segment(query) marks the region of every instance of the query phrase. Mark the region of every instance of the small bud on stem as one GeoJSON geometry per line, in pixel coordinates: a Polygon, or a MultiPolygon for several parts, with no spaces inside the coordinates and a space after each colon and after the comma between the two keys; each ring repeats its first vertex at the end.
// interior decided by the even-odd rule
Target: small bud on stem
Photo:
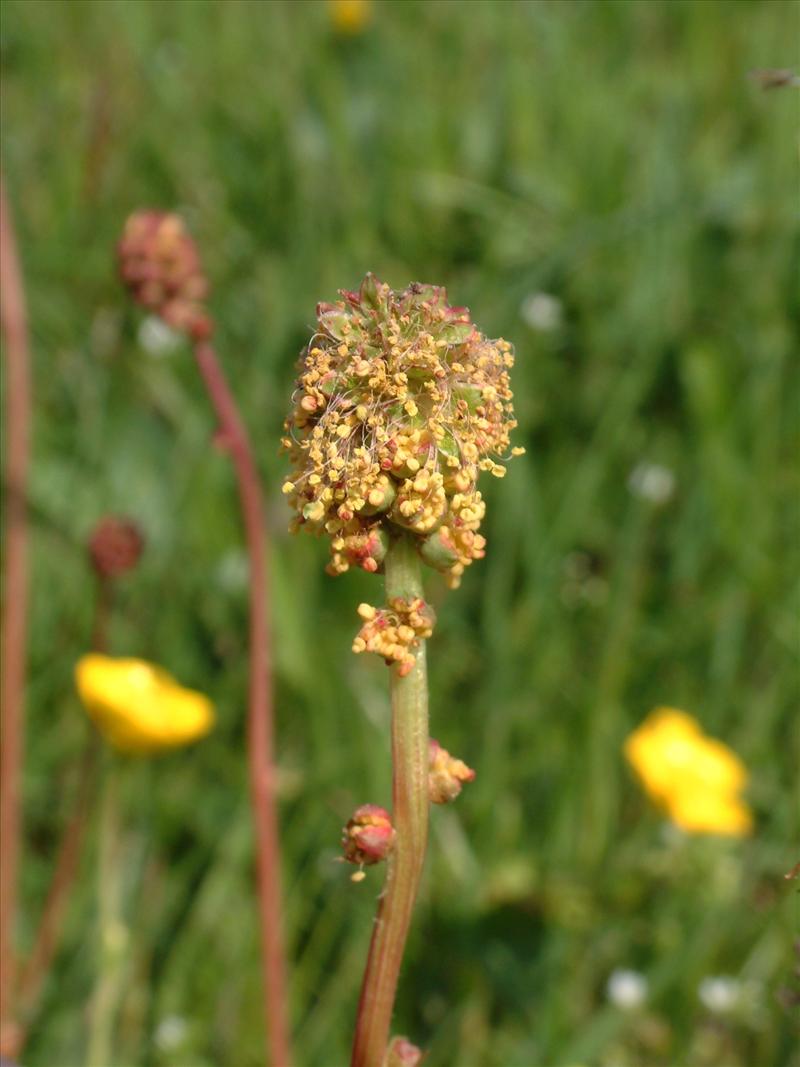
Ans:
{"type": "Polygon", "coordinates": [[[419,1067],[425,1057],[425,1053],[404,1037],[399,1036],[393,1038],[389,1046],[385,1063],[385,1067],[419,1067]]]}
{"type": "Polygon", "coordinates": [[[342,843],[344,858],[347,862],[361,866],[373,865],[385,859],[394,844],[395,833],[390,814],[382,807],[371,804],[366,804],[359,807],[343,829],[342,843]]]}
{"type": "Polygon", "coordinates": [[[91,533],[88,544],[88,548],[91,564],[100,578],[115,578],[135,568],[139,560],[144,547],[144,538],[138,526],[132,521],[124,517],[106,516],[98,522],[91,533]]]}
{"type": "Polygon", "coordinates": [[[456,799],[461,792],[463,784],[475,780],[476,773],[459,759],[452,757],[448,751],[441,747],[437,741],[430,738],[430,749],[429,793],[431,802],[435,804],[444,804],[456,799]]]}

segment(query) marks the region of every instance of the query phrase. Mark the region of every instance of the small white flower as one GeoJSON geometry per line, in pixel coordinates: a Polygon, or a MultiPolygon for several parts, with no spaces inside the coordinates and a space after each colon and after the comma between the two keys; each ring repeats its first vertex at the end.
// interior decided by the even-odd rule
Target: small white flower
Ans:
{"type": "Polygon", "coordinates": [[[155,1045],[163,1051],[173,1050],[182,1044],[187,1034],[188,1024],[183,1017],[175,1015],[168,1015],[161,1020],[156,1027],[154,1034],[155,1045]]]}
{"type": "Polygon", "coordinates": [[[561,301],[553,295],[543,292],[537,292],[525,298],[520,308],[520,314],[524,322],[533,329],[543,332],[550,332],[556,330],[562,325],[563,317],[563,306],[561,301]]]}
{"type": "Polygon", "coordinates": [[[610,1003],[623,1010],[635,1010],[644,1004],[648,995],[648,981],[644,975],[636,971],[628,969],[616,969],[610,974],[606,986],[606,994],[610,1003]]]}
{"type": "Polygon", "coordinates": [[[702,1004],[710,1011],[716,1014],[725,1014],[731,1012],[739,1003],[741,992],[741,986],[738,980],[729,976],[708,976],[702,980],[698,988],[698,996],[702,1004]]]}
{"type": "Polygon", "coordinates": [[[182,339],[178,333],[172,329],[157,316],[151,315],[143,319],[138,330],[138,340],[140,345],[149,355],[157,357],[167,356],[180,346],[182,339]]]}
{"type": "Polygon", "coordinates": [[[674,494],[676,482],[673,472],[667,467],[657,464],[643,462],[635,465],[628,478],[628,489],[635,496],[654,504],[659,505],[667,503],[674,494]]]}

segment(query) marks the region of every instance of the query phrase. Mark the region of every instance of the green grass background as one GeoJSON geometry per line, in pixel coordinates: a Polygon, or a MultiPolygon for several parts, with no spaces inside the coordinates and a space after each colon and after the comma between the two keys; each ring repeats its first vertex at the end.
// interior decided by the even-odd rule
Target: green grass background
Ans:
{"type": "MultiPolygon", "coordinates": [[[[109,510],[135,516],[149,538],[140,570],[123,583],[111,632],[114,652],[150,656],[217,702],[219,729],[195,748],[128,768],[124,842],[131,943],[113,1067],[257,1067],[264,1059],[244,746],[246,569],[231,469],[208,445],[214,422],[187,350],[156,359],[138,343],[138,322],[115,278],[112,249],[127,213],[143,205],[182,210],[199,240],[213,284],[220,352],[251,429],[270,496],[285,894],[297,1067],[344,1066],[381,873],[354,887],[335,858],[340,827],[357,802],[389,802],[387,677],[383,666],[349,654],[359,601],[381,595],[369,575],[325,576],[323,543],[288,536],[278,442],[297,355],[314,321],[314,305],[372,270],[398,288],[413,280],[444,283],[487,333],[514,341],[518,439],[529,451],[486,491],[488,554],[452,595],[435,576],[429,583],[440,621],[430,647],[433,734],[479,772],[456,806],[434,810],[430,854],[396,1010],[396,1028],[430,1050],[429,1067],[779,1067],[796,1063],[793,1021],[778,999],[792,982],[799,895],[782,877],[797,859],[798,637],[797,91],[761,92],[746,72],[797,63],[798,5],[777,1],[377,2],[370,27],[352,39],[337,35],[321,2],[6,0],[2,24],[3,158],[27,278],[35,355],[32,581],[21,946],[29,943],[89,728],[73,691],[72,668],[89,641],[93,594],[82,545],[95,520],[109,510]],[[621,742],[655,704],[686,708],[748,762],[757,828],[752,839],[682,838],[667,831],[623,765],[621,742]],[[616,967],[639,969],[651,983],[647,1007],[631,1015],[607,1003],[606,979],[616,967]],[[674,497],[660,508],[630,492],[627,479],[640,462],[664,465],[675,475],[674,497]],[[703,977],[724,974],[742,983],[739,1007],[712,1017],[696,995],[703,977]],[[542,290],[562,301],[563,324],[548,333],[531,329],[519,312],[524,298],[542,290]]],[[[96,946],[93,831],[56,966],[24,1059],[25,1067],[75,1067],[82,1063],[96,946]]]]}

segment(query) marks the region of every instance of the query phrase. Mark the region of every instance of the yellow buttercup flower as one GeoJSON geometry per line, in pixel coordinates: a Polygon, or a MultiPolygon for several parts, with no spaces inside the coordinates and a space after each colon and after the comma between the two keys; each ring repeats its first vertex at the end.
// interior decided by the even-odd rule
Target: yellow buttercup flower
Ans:
{"type": "Polygon", "coordinates": [[[748,780],[747,770],[738,756],[723,743],[704,734],[696,720],[683,711],[666,707],[657,709],[626,739],[624,753],[651,798],[665,809],[672,821],[686,831],[742,835],[752,830],[752,815],[740,795],[748,780]]]}
{"type": "Polygon", "coordinates": [[[328,4],[331,22],[336,31],[346,35],[356,35],[363,31],[372,19],[372,5],[371,0],[329,0],[328,4]]]}
{"type": "Polygon", "coordinates": [[[148,754],[192,743],[209,732],[214,722],[214,710],[211,701],[201,693],[183,687],[164,670],[146,661],[132,658],[116,658],[93,653],[83,656],[77,663],[75,673],[78,694],[91,719],[113,747],[126,754],[148,754]]]}
{"type": "Polygon", "coordinates": [[[672,821],[684,830],[691,833],[715,833],[736,836],[748,835],[752,830],[753,820],[748,806],[736,796],[703,790],[692,792],[678,792],[669,800],[668,809],[672,821]]]}

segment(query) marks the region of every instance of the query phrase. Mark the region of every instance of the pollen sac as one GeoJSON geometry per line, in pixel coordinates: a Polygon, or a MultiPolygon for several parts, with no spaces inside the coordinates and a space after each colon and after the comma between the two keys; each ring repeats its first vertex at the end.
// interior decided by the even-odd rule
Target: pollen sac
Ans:
{"type": "Polygon", "coordinates": [[[348,862],[360,866],[376,864],[386,858],[394,843],[395,833],[389,813],[382,807],[372,804],[366,804],[359,807],[343,829],[342,844],[344,859],[348,862]]]}
{"type": "Polygon", "coordinates": [[[204,340],[212,334],[213,324],[203,305],[208,293],[208,283],[202,269],[197,248],[180,217],[174,214],[148,210],[135,213],[128,218],[122,237],[117,246],[120,275],[137,303],[161,317],[167,324],[197,340],[204,340]]]}
{"type": "Polygon", "coordinates": [[[463,784],[474,780],[477,773],[459,759],[452,757],[448,751],[441,747],[436,740],[430,738],[429,789],[429,798],[433,804],[444,804],[456,799],[461,792],[463,784]]]}
{"type": "Polygon", "coordinates": [[[388,665],[397,664],[400,677],[407,675],[413,667],[416,659],[414,653],[421,641],[431,636],[435,622],[435,612],[421,597],[407,599],[396,597],[390,599],[387,608],[379,609],[367,604],[360,605],[358,611],[363,623],[353,643],[352,649],[355,653],[372,652],[381,656],[388,665]]]}
{"type": "Polygon", "coordinates": [[[377,571],[383,566],[380,550],[363,553],[361,537],[370,539],[378,529],[390,537],[404,533],[414,537],[422,558],[457,586],[465,567],[484,554],[485,541],[478,533],[485,509],[476,481],[482,470],[500,477],[505,473],[503,458],[513,454],[509,437],[515,425],[509,377],[514,358],[508,341],[487,339],[472,322],[467,308],[449,306],[444,287],[414,284],[399,293],[369,274],[358,291],[341,291],[339,301],[317,305],[317,331],[302,354],[283,445],[294,468],[283,489],[296,516],[291,527],[330,537],[332,556],[329,572],[339,574],[354,566],[377,571]]]}

